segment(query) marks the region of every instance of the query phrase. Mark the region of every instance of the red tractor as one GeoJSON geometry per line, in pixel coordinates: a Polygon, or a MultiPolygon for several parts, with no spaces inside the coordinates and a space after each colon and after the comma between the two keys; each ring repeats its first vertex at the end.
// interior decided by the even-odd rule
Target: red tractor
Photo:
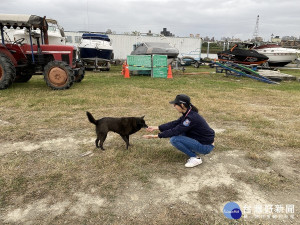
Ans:
{"type": "Polygon", "coordinates": [[[26,82],[30,80],[33,75],[42,73],[48,86],[55,90],[61,90],[70,88],[74,82],[80,82],[84,77],[85,72],[83,64],[76,57],[76,50],[73,46],[57,45],[49,45],[48,36],[48,25],[45,17],[41,17],[33,15],[24,15],[0,14],[1,43],[0,44],[0,89],[5,89],[12,85],[13,82],[26,82]],[[24,37],[14,41],[10,41],[8,37],[5,37],[4,26],[8,29],[15,28],[13,29],[20,28],[20,29],[27,28],[29,32],[29,36],[30,44],[23,43],[24,37]],[[33,39],[35,39],[37,44],[33,44],[33,39]]]}

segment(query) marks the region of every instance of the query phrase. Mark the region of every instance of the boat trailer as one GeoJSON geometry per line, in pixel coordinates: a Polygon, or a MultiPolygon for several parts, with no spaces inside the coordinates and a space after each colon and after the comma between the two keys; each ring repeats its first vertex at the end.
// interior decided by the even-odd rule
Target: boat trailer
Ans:
{"type": "Polygon", "coordinates": [[[223,73],[225,69],[225,74],[227,75],[231,75],[236,76],[238,77],[243,76],[254,79],[271,84],[278,84],[280,83],[271,80],[259,74],[259,73],[252,69],[245,66],[231,62],[222,63],[215,61],[212,62],[212,65],[215,65],[216,69],[216,73],[223,73]]]}

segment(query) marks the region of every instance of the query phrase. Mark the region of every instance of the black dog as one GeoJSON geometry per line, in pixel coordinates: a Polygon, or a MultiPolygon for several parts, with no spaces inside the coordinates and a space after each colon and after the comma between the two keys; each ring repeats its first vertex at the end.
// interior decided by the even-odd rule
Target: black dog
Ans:
{"type": "Polygon", "coordinates": [[[101,149],[104,150],[103,145],[104,142],[106,138],[109,131],[112,131],[119,134],[126,143],[126,147],[128,150],[129,142],[129,135],[130,135],[138,131],[142,128],[146,128],[148,127],[145,122],[144,120],[144,116],[142,117],[123,117],[119,118],[105,117],[98,120],[95,120],[91,113],[87,112],[86,113],[88,118],[90,122],[96,125],[96,130],[97,138],[95,141],[96,147],[101,149]],[[99,140],[100,142],[100,147],[99,144],[99,140]]]}

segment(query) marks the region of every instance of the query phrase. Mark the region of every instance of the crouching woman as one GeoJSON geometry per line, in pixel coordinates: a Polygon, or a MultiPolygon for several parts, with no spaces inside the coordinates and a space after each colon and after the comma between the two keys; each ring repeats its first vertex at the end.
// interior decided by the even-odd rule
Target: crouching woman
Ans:
{"type": "Polygon", "coordinates": [[[214,142],[215,132],[208,124],[202,116],[198,114],[198,110],[195,106],[191,104],[190,97],[183,94],[181,94],[176,96],[175,100],[171,101],[170,104],[173,104],[175,109],[182,115],[179,119],[163,124],[159,126],[149,126],[147,129],[148,133],[157,130],[161,131],[156,135],[144,135],[143,137],[148,139],[153,138],[170,138],[170,143],[176,148],[190,157],[184,167],[194,167],[202,163],[201,158],[196,154],[208,154],[213,150],[214,146],[214,142]]]}

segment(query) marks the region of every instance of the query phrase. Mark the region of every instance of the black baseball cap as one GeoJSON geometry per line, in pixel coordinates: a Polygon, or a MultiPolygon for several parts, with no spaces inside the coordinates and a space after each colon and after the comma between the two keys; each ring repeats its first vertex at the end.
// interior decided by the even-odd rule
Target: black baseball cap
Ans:
{"type": "Polygon", "coordinates": [[[175,100],[168,102],[171,104],[185,104],[190,105],[190,97],[184,94],[180,94],[176,96],[175,100]]]}

